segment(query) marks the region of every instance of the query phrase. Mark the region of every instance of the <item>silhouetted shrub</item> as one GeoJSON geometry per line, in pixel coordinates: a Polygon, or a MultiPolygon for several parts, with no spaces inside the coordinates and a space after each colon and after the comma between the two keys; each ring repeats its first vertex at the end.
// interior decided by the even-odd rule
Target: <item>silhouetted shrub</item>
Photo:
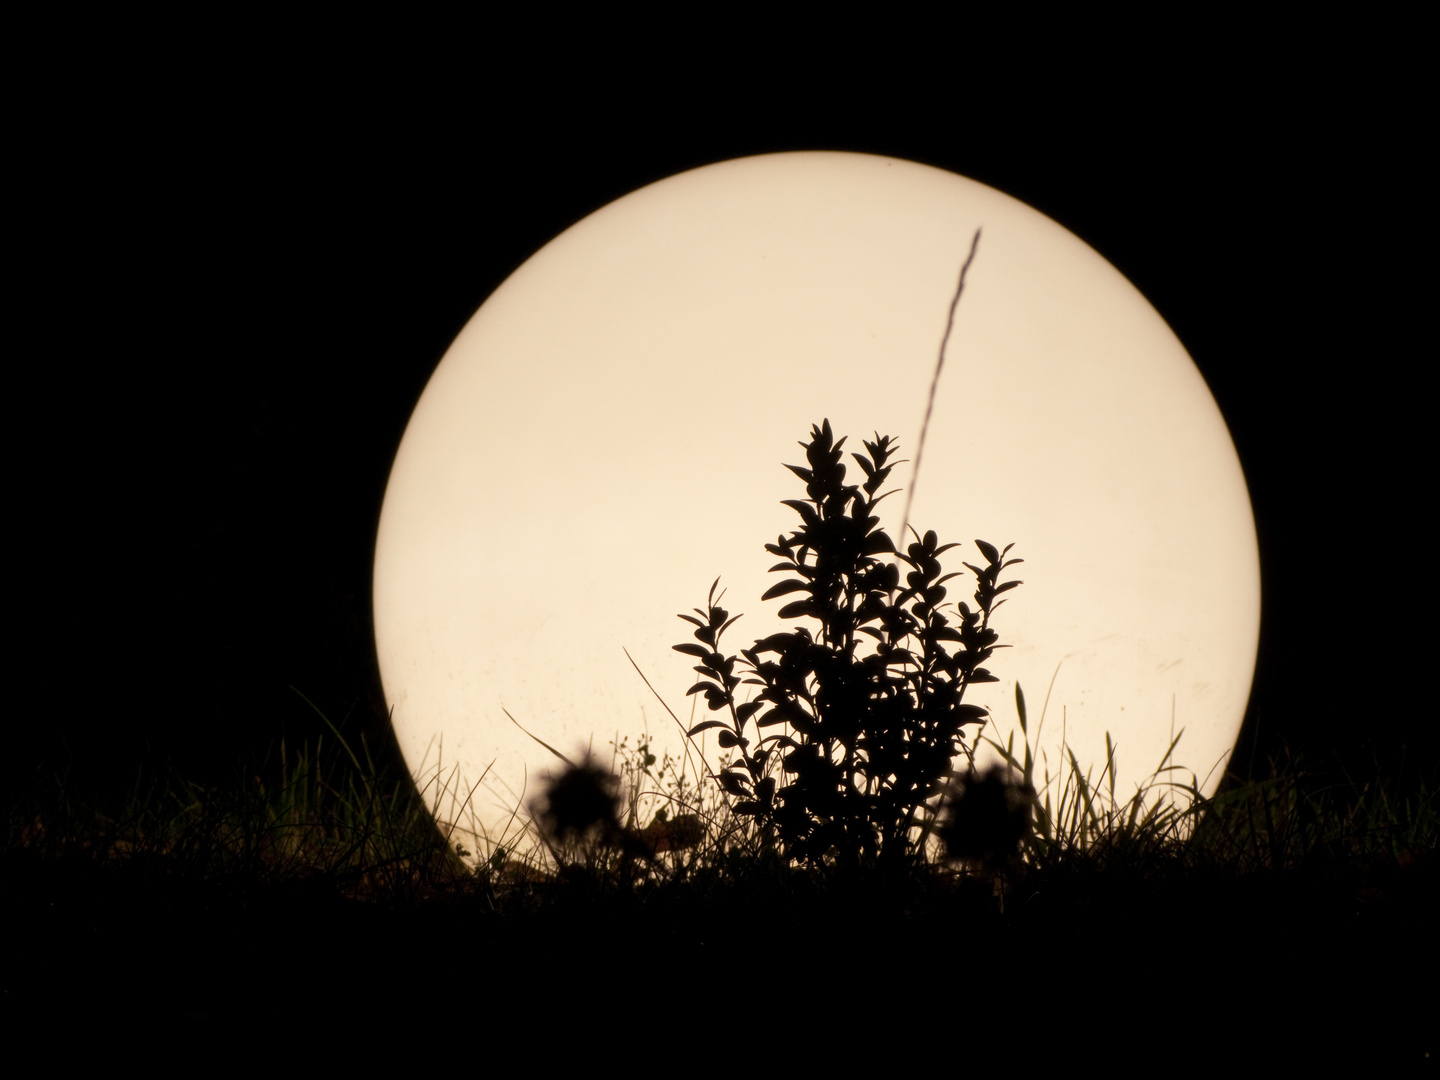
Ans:
{"type": "Polygon", "coordinates": [[[999,645],[988,622],[1003,593],[1021,583],[999,581],[1008,553],[977,539],[986,566],[964,565],[976,576],[975,608],[960,602],[954,621],[942,611],[947,593],[939,556],[957,544],[940,545],[932,530],[899,552],[874,515],[896,446],[888,435],[865,443],[867,454],[851,454],[866,476],[863,486],[846,485],[841,440],[835,441],[827,418],[804,444],[808,467],[786,466],[805,483],[808,499],[784,501],[802,518],[802,526],[765,549],[783,560],[770,569],[794,574],[768,590],[761,600],[802,593],[779,611],[781,619],[810,619],[819,625],[768,636],[736,656],[719,652],[721,635],[736,621],[718,602],[715,580],[705,609],[680,617],[695,625],[698,644],[684,643],[674,648],[698,659],[701,678],[688,693],[704,693],[710,711],[729,710],[729,720],[707,720],[690,728],[690,736],[716,728],[720,746],[739,755],[718,777],[737,814],[750,815],[792,858],[816,865],[825,861],[904,864],[936,822],[933,803],[943,792],[956,755],[965,751],[963,726],[983,723],[988,711],[961,700],[970,684],[997,681],[982,665],[999,645]],[[752,700],[739,702],[734,694],[742,684],[761,688],[752,700]],[[903,588],[899,563],[908,567],[903,588]]]}

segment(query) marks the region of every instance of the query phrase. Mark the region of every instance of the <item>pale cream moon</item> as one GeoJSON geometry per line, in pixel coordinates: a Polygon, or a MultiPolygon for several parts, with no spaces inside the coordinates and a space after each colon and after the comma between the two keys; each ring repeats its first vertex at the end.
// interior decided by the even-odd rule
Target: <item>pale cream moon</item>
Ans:
{"type": "MultiPolygon", "coordinates": [[[[1117,796],[1151,776],[1175,733],[1184,730],[1175,758],[1213,792],[1246,707],[1257,652],[1260,587],[1256,535],[1243,474],[1223,418],[1187,351],[1140,293],[1095,251],[1050,219],[998,191],[949,173],[905,161],[855,154],[798,152],[741,159],[697,169],[646,187],[595,212],[537,252],[485,301],[439,364],[411,418],[389,478],[376,546],[374,605],[379,664],[401,751],[429,795],[448,784],[437,816],[475,824],[497,843],[520,799],[556,761],[502,712],[566,754],[649,728],[656,745],[680,749],[680,734],[625,657],[626,649],[681,719],[690,720],[691,659],[671,650],[693,629],[675,616],[701,606],[717,575],[738,621],[724,641],[733,652],[780,628],[765,546],[800,520],[779,501],[804,495],[784,462],[798,463],[811,426],[827,418],[852,450],[876,433],[895,436],[911,462],[956,278],[977,227],[984,231],[956,314],[909,521],[962,545],[944,559],[947,570],[979,559],[973,539],[1014,545],[1022,581],[991,622],[1005,644],[988,665],[1001,681],[972,688],[966,700],[991,707],[996,738],[1015,727],[1014,684],[1024,685],[1033,727],[1054,675],[1041,745],[1057,772],[1061,734],[1083,763],[1103,764],[1107,730],[1117,746],[1117,796]],[[452,799],[483,778],[463,813],[452,799]]],[[[904,492],[885,501],[883,525],[898,539],[904,492]]],[[[908,486],[909,464],[892,475],[908,486]]]]}

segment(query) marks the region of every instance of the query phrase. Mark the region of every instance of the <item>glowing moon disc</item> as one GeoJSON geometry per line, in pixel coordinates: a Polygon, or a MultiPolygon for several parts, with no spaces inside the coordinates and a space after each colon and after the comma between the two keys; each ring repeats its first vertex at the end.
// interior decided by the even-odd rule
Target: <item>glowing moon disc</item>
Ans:
{"type": "MultiPolygon", "coordinates": [[[[527,261],[484,304],[452,345],[418,403],[392,469],[377,539],[374,604],[379,663],[400,747],[423,785],[441,781],[460,797],[484,775],[464,815],[443,797],[441,819],[473,818],[496,842],[525,785],[554,760],[513,726],[502,709],[562,752],[649,730],[678,749],[678,732],[624,656],[624,646],[682,719],[690,716],[691,661],[670,649],[691,631],[675,615],[699,606],[719,574],[730,611],[745,614],[723,642],[732,653],[779,628],[764,545],[799,521],[780,501],[803,493],[782,462],[798,462],[811,425],[827,418],[853,449],[876,432],[896,437],[911,460],[948,306],[973,232],[984,229],[947,352],[910,522],[966,546],[947,555],[947,570],[978,559],[972,539],[1014,545],[1023,582],[991,623],[1008,644],[989,664],[1002,682],[974,688],[967,700],[989,706],[1002,734],[1014,723],[1014,681],[1026,687],[1033,723],[1058,665],[1042,743],[1055,770],[1061,733],[1083,761],[1103,761],[1107,729],[1118,745],[1119,796],[1152,773],[1175,731],[1185,731],[1176,758],[1214,788],[1247,702],[1258,640],[1259,572],[1254,526],[1242,473],[1224,422],[1192,360],[1157,313],[1108,262],[1053,221],[994,189],[926,166],[864,155],[804,152],[736,160],[684,173],[624,197],[570,228],[527,261]]],[[[904,496],[894,497],[883,524],[896,538],[904,496]]]]}

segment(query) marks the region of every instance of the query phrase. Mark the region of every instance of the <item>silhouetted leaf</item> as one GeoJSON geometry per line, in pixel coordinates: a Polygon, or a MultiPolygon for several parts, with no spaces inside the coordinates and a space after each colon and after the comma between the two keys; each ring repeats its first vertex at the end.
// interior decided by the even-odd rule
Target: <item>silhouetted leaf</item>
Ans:
{"type": "Polygon", "coordinates": [[[755,642],[752,651],[756,656],[763,653],[783,652],[788,646],[793,636],[787,633],[782,633],[768,636],[755,642]]]}
{"type": "Polygon", "coordinates": [[[785,505],[798,514],[808,527],[815,528],[819,523],[819,518],[815,513],[815,508],[810,504],[798,498],[782,498],[779,505],[785,505]]]}
{"type": "Polygon", "coordinates": [[[716,728],[728,728],[729,725],[723,721],[715,720],[709,720],[700,723],[691,728],[687,733],[688,737],[693,737],[706,730],[716,728]]]}
{"type": "Polygon", "coordinates": [[[673,650],[689,655],[704,659],[710,657],[711,651],[703,646],[689,643],[686,643],[673,646],[673,650]]]}
{"type": "Polygon", "coordinates": [[[808,582],[795,579],[788,579],[773,586],[762,595],[761,600],[766,601],[775,597],[799,591],[809,590],[810,586],[808,582]]]}
{"type": "Polygon", "coordinates": [[[813,718],[797,707],[785,717],[786,721],[798,732],[805,736],[812,736],[818,731],[819,727],[813,718]]]}
{"type": "Polygon", "coordinates": [[[726,770],[718,774],[718,779],[724,789],[733,796],[742,797],[751,794],[741,777],[732,771],[726,770]]]}
{"type": "Polygon", "coordinates": [[[895,550],[893,542],[885,532],[881,531],[869,535],[861,549],[861,555],[870,556],[885,553],[893,553],[895,550]]]}
{"type": "Polygon", "coordinates": [[[976,539],[975,543],[977,547],[985,557],[988,563],[994,564],[999,561],[1000,557],[999,553],[994,546],[982,540],[976,539]]]}
{"type": "Polygon", "coordinates": [[[811,600],[793,602],[783,607],[778,613],[778,617],[783,619],[814,615],[814,606],[811,600]]]}

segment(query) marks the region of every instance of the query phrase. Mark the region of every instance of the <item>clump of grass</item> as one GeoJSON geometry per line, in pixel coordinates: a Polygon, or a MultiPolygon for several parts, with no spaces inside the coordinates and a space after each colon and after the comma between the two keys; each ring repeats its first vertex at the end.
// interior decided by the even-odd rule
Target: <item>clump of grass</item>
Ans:
{"type": "Polygon", "coordinates": [[[358,753],[323,713],[331,735],[292,749],[283,738],[266,758],[237,769],[228,784],[207,785],[188,780],[168,765],[140,767],[126,796],[108,800],[86,798],[68,783],[66,774],[40,768],[25,789],[12,794],[6,834],[6,851],[48,860],[83,859],[108,867],[152,866],[194,877],[249,882],[262,886],[304,879],[330,881],[342,894],[361,899],[406,900],[466,873],[409,776],[378,766],[364,742],[358,753]]]}
{"type": "Polygon", "coordinates": [[[1269,775],[1258,781],[1234,784],[1204,802],[1205,815],[1198,820],[1192,843],[1210,853],[1212,858],[1240,872],[1281,871],[1305,868],[1320,863],[1389,861],[1400,866],[1411,865],[1426,852],[1434,852],[1440,827],[1440,793],[1433,774],[1405,792],[1378,780],[1361,781],[1313,768],[1287,748],[1269,762],[1269,775]]]}
{"type": "Polygon", "coordinates": [[[1096,777],[1093,768],[1082,769],[1072,750],[1062,746],[1063,767],[1053,776],[1045,759],[1039,780],[1023,691],[1017,683],[1015,700],[1022,744],[1017,748],[1013,731],[1005,742],[984,736],[1025,791],[1037,792],[1032,830],[1024,839],[1023,868],[1028,871],[1086,868],[1134,873],[1202,870],[1232,878],[1260,872],[1283,873],[1327,865],[1387,862],[1404,867],[1433,852],[1440,837],[1440,797],[1433,779],[1403,793],[1378,781],[1363,783],[1310,770],[1300,758],[1286,751],[1271,762],[1269,776],[1258,781],[1222,783],[1218,794],[1206,797],[1197,774],[1173,763],[1182,734],[1176,734],[1151,776],[1126,798],[1116,794],[1115,747],[1107,732],[1105,759],[1096,777]]]}
{"type": "MultiPolygon", "coordinates": [[[[1173,775],[1185,772],[1171,762],[1181,736],[1176,735],[1152,775],[1127,798],[1116,797],[1115,747],[1107,731],[1105,760],[1097,778],[1092,767],[1083,770],[1072,749],[1061,744],[1062,764],[1052,775],[1047,755],[1037,759],[1031,743],[1028,712],[1022,687],[1016,683],[1016,709],[1022,743],[1017,750],[1013,730],[1003,744],[990,735],[981,736],[1028,792],[1034,793],[1034,829],[1023,839],[1025,864],[1040,870],[1062,861],[1132,860],[1172,856],[1189,836],[1200,801],[1198,781],[1192,772],[1188,783],[1175,781],[1173,775]]],[[[1046,712],[1044,708],[1033,740],[1038,743],[1046,712]]]]}

